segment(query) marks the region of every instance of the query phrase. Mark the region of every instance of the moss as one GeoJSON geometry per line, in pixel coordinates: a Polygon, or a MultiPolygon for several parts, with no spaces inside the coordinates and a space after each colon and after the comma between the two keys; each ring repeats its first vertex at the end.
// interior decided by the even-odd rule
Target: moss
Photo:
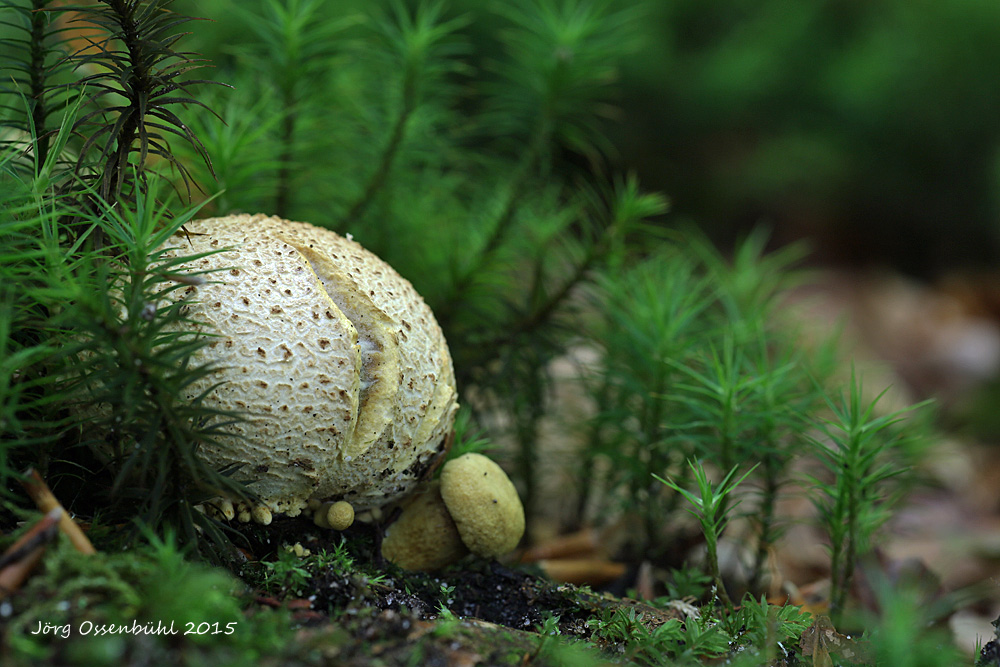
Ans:
{"type": "Polygon", "coordinates": [[[155,664],[208,663],[231,664],[284,656],[307,665],[317,657],[308,645],[291,646],[290,611],[258,608],[247,614],[244,610],[252,599],[241,582],[223,570],[188,561],[169,537],[133,551],[82,556],[61,538],[45,554],[42,569],[29,579],[24,588],[7,599],[0,610],[6,618],[0,637],[0,645],[13,664],[132,664],[143,659],[155,664]]]}

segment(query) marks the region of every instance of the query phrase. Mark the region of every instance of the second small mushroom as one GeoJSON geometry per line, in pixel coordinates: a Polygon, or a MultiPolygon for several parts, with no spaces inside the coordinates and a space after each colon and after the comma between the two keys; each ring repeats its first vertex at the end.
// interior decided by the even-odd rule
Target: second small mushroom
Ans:
{"type": "Polygon", "coordinates": [[[434,483],[405,506],[397,521],[388,528],[382,547],[383,556],[406,569],[433,571],[458,560],[468,551],[484,558],[494,558],[515,549],[523,534],[525,526],[524,510],[514,485],[500,466],[482,454],[468,453],[451,460],[443,466],[439,483],[434,483]]]}

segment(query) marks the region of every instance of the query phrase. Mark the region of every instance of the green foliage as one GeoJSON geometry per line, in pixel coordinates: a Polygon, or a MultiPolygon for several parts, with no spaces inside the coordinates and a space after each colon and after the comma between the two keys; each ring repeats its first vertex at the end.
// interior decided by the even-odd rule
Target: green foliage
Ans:
{"type": "Polygon", "coordinates": [[[503,38],[503,47],[508,58],[493,64],[498,79],[493,85],[487,108],[487,119],[501,136],[522,139],[532,152],[551,135],[559,145],[598,161],[610,147],[603,135],[599,119],[610,110],[603,102],[607,94],[607,82],[616,78],[616,63],[636,46],[634,27],[642,15],[640,9],[614,10],[606,3],[591,3],[569,0],[562,2],[545,2],[538,0],[518,0],[497,5],[496,12],[510,24],[503,38]]]}
{"type": "MultiPolygon", "coordinates": [[[[9,3],[0,16],[0,25],[5,29],[0,38],[0,52],[4,56],[0,70],[4,78],[0,86],[0,110],[8,121],[5,125],[19,130],[23,136],[34,136],[38,138],[35,154],[38,163],[45,163],[49,156],[49,146],[54,128],[51,119],[68,105],[71,90],[60,85],[66,78],[71,65],[64,57],[64,48],[59,38],[59,27],[54,23],[49,0],[33,0],[29,2],[9,3]],[[27,105],[26,113],[22,114],[23,104],[27,105]]],[[[0,136],[4,143],[11,140],[11,136],[0,136]]]]}
{"type": "Polygon", "coordinates": [[[223,491],[244,498],[248,493],[194,455],[198,447],[219,437],[236,417],[207,407],[199,396],[186,400],[185,388],[214,369],[191,362],[194,354],[206,342],[168,295],[205,277],[178,271],[185,258],[166,255],[166,242],[199,208],[171,211],[170,198],[158,199],[164,183],[149,171],[154,162],[188,185],[188,167],[171,151],[171,140],[181,139],[209,166],[208,154],[174,109],[205,107],[189,91],[200,83],[187,76],[198,64],[189,53],[176,51],[177,28],[191,19],[170,12],[169,2],[131,0],[71,8],[19,3],[8,8],[6,28],[24,36],[4,40],[10,56],[3,64],[16,72],[4,89],[5,107],[0,179],[5,199],[0,213],[3,343],[6,352],[0,401],[3,410],[0,479],[12,476],[14,464],[39,466],[64,493],[86,495],[89,513],[110,505],[109,520],[128,521],[136,516],[157,527],[167,517],[193,544],[227,544],[222,528],[192,508],[195,503],[223,491]]]}
{"type": "Polygon", "coordinates": [[[697,487],[697,494],[689,491],[671,480],[664,479],[654,474],[655,478],[681,495],[693,507],[687,508],[699,521],[705,539],[708,566],[713,579],[716,594],[722,601],[728,612],[732,612],[732,604],[721,577],[718,558],[718,541],[729,519],[729,512],[734,509],[736,504],[731,501],[729,496],[754,470],[756,466],[746,471],[737,480],[736,475],[738,468],[734,467],[714,486],[710,480],[701,462],[689,461],[688,464],[697,487]]]}
{"type": "Polygon", "coordinates": [[[860,387],[850,389],[851,401],[833,401],[834,337],[808,355],[796,338],[796,329],[780,314],[781,294],[800,277],[788,269],[801,252],[795,248],[764,255],[765,237],[758,233],[743,241],[728,262],[703,242],[686,239],[627,271],[609,275],[596,300],[607,322],[596,330],[602,356],[588,383],[599,410],[590,428],[582,471],[584,488],[590,492],[604,490],[642,518],[646,533],[632,538],[646,558],[655,559],[670,547],[662,526],[681,497],[695,506],[708,553],[708,571],[725,609],[733,610],[719,575],[717,556],[718,538],[742,501],[752,501],[749,519],[757,528],[757,546],[748,583],[750,590],[759,590],[768,551],[782,533],[775,505],[791,479],[790,464],[798,456],[815,456],[828,468],[831,481],[810,480],[823,525],[830,534],[836,605],[843,605],[854,562],[866,550],[871,532],[885,520],[890,503],[914,483],[906,467],[919,460],[926,423],[900,420],[903,411],[882,417],[859,405],[860,387]],[[712,462],[728,473],[715,487],[703,465],[682,466],[683,458],[712,462]],[[665,476],[675,495],[660,494],[649,483],[665,476]],[[827,435],[823,446],[809,432],[818,426],[827,435]],[[731,483],[742,468],[743,489],[735,493],[731,483]]]}
{"type": "Polygon", "coordinates": [[[833,355],[805,353],[797,339],[795,325],[780,312],[783,292],[803,278],[790,268],[802,251],[796,247],[765,255],[766,235],[759,230],[740,244],[730,262],[691,231],[627,271],[608,273],[594,302],[603,315],[593,338],[603,356],[588,384],[599,410],[589,432],[582,473],[585,489],[603,485],[623,505],[638,511],[646,532],[635,539],[640,550],[653,556],[665,550],[662,515],[676,508],[677,496],[664,497],[650,474],[673,475],[682,487],[688,479],[687,458],[714,461],[724,470],[761,464],[749,481],[761,490],[754,517],[758,527],[759,547],[751,578],[759,582],[767,550],[781,535],[775,508],[782,488],[789,480],[789,465],[808,444],[804,436],[811,417],[822,405],[822,384],[831,371],[833,355]],[[590,479],[601,468],[608,470],[603,479],[590,479]]]}
{"type": "Polygon", "coordinates": [[[682,600],[687,598],[702,599],[713,582],[712,578],[696,567],[691,565],[678,569],[673,569],[666,584],[667,600],[682,600]]]}
{"type": "MultiPolygon", "coordinates": [[[[265,590],[279,597],[300,597],[308,595],[309,591],[315,589],[314,578],[320,575],[327,577],[350,577],[359,571],[345,542],[341,541],[333,545],[332,549],[310,553],[302,549],[301,545],[285,546],[277,550],[276,559],[255,565],[261,566],[254,569],[258,576],[251,575],[251,579],[257,583],[265,590]]],[[[369,577],[367,581],[372,582],[380,577],[369,577]]]]}
{"type": "MultiPolygon", "coordinates": [[[[693,506],[709,551],[710,580],[726,607],[721,623],[711,602],[699,616],[653,625],[634,610],[610,612],[596,623],[595,640],[640,664],[689,664],[742,651],[739,664],[781,660],[777,647],[800,636],[807,620],[792,607],[775,608],[750,596],[733,610],[719,573],[717,547],[728,522],[749,506],[758,541],[749,588],[759,592],[767,552],[782,535],[776,508],[797,455],[817,455],[835,476],[817,481],[818,507],[831,540],[836,609],[843,608],[853,567],[906,475],[888,461],[920,453],[897,413],[878,417],[852,380],[849,399],[827,400],[833,344],[807,355],[783,312],[782,294],[802,277],[792,269],[802,248],[766,253],[767,234],[754,232],[728,258],[693,231],[667,235],[649,227],[668,207],[661,196],[643,193],[634,177],[613,176],[604,131],[618,63],[631,50],[648,6],[621,9],[613,2],[510,0],[489,13],[454,14],[444,3],[390,1],[371,8],[310,0],[198,3],[198,10],[218,21],[198,23],[185,42],[218,64],[202,75],[236,87],[202,86],[187,75],[200,61],[175,47],[190,19],[169,11],[170,1],[109,1],[84,9],[79,24],[100,30],[89,50],[62,45],[64,13],[39,2],[13,5],[5,14],[4,48],[18,56],[4,101],[8,133],[0,149],[0,481],[2,488],[26,465],[40,466],[61,495],[115,523],[139,517],[149,526],[147,560],[109,561],[111,572],[59,571],[89,561],[60,556],[52,575],[70,593],[92,584],[119,612],[84,610],[111,619],[157,611],[196,622],[199,610],[221,620],[239,611],[219,577],[186,562],[170,537],[158,538],[168,525],[206,556],[229,549],[225,530],[193,507],[219,492],[246,498],[247,491],[197,458],[198,447],[219,441],[237,415],[221,413],[184,390],[214,370],[194,356],[208,340],[168,296],[211,277],[179,270],[190,258],[166,252],[173,236],[195,214],[264,211],[350,233],[410,279],[434,310],[449,341],[463,397],[452,456],[511,435],[510,463],[531,520],[536,508],[539,424],[552,411],[550,365],[573,345],[597,350],[583,381],[598,407],[576,467],[582,492],[575,523],[585,523],[593,506],[634,514],[639,524],[628,546],[637,558],[659,562],[671,549],[670,520],[685,499],[693,506]],[[163,193],[168,184],[206,198],[185,208],[163,193]],[[820,440],[806,438],[821,410],[833,411],[820,440]],[[163,586],[145,581],[151,570],[166,572],[163,586]],[[205,589],[205,608],[183,604],[205,589]]],[[[284,550],[249,576],[270,594],[304,596],[322,580],[352,592],[378,581],[356,577],[358,566],[343,545],[303,557],[284,550]]],[[[672,594],[699,596],[705,582],[690,569],[673,574],[672,594]]],[[[461,622],[447,607],[450,590],[432,587],[441,605],[439,633],[457,632],[461,622]]],[[[563,641],[541,641],[537,653],[556,662],[581,657],[563,641]]],[[[239,658],[264,650],[250,635],[221,646],[239,658]]],[[[45,658],[57,649],[22,638],[18,650],[45,658]]],[[[122,653],[114,641],[87,649],[122,653]]]]}
{"type": "Polygon", "coordinates": [[[267,570],[263,582],[265,589],[276,593],[300,596],[305,594],[311,575],[302,556],[298,555],[290,548],[278,549],[276,561],[265,563],[267,570]]]}
{"type": "Polygon", "coordinates": [[[640,665],[699,664],[706,659],[718,658],[728,653],[730,640],[719,625],[698,617],[689,617],[683,622],[673,618],[651,629],[646,626],[649,622],[633,609],[617,608],[604,614],[597,624],[594,635],[600,642],[623,647],[625,658],[640,665]]]}
{"type": "Polygon", "coordinates": [[[892,480],[906,472],[897,453],[903,434],[896,428],[907,413],[919,406],[913,406],[884,415],[875,415],[875,408],[884,391],[867,405],[863,403],[861,382],[852,369],[851,381],[847,393],[837,401],[829,399],[829,406],[833,416],[822,423],[823,439],[813,438],[818,457],[827,470],[831,479],[815,479],[813,502],[819,511],[820,521],[830,540],[831,562],[831,616],[836,621],[843,612],[856,560],[869,549],[871,536],[888,519],[892,505],[899,499],[899,489],[891,486],[892,480]]]}
{"type": "Polygon", "coordinates": [[[759,601],[750,595],[745,595],[739,609],[727,622],[739,644],[759,656],[768,665],[780,658],[786,658],[790,651],[784,646],[793,646],[798,643],[804,631],[809,627],[812,620],[811,615],[792,605],[781,606],[768,604],[763,595],[759,601]]]}
{"type": "Polygon", "coordinates": [[[70,56],[73,69],[85,74],[73,83],[87,98],[88,111],[75,122],[74,130],[88,136],[81,148],[75,172],[85,178],[84,167],[96,167],[94,188],[105,201],[118,200],[130,177],[138,174],[140,190],[145,188],[144,171],[150,155],[166,161],[187,185],[189,169],[172,154],[170,138],[180,138],[193,148],[207,165],[211,160],[197,138],[173,110],[178,105],[208,107],[192,96],[191,88],[205,82],[186,78],[187,73],[199,66],[190,53],[175,51],[173,47],[182,36],[176,29],[192,19],[167,10],[173,0],[107,0],[103,4],[73,8],[79,16],[74,20],[101,29],[103,37],[87,39],[87,45],[70,56]]]}
{"type": "Polygon", "coordinates": [[[481,429],[476,428],[471,410],[462,406],[458,412],[454,426],[454,440],[451,447],[446,456],[448,460],[459,457],[467,453],[478,453],[485,454],[495,447],[481,429]]]}
{"type": "Polygon", "coordinates": [[[630,664],[649,665],[698,665],[720,659],[736,664],[757,667],[774,664],[780,660],[796,659],[796,648],[802,635],[810,626],[812,619],[796,607],[769,605],[763,598],[759,601],[747,595],[737,611],[721,622],[704,614],[708,607],[702,608],[702,616],[690,615],[683,620],[649,617],[633,608],[617,608],[605,611],[597,621],[591,623],[594,633],[593,641],[606,650],[615,648],[630,664]]]}
{"type": "Polygon", "coordinates": [[[676,200],[678,213],[727,238],[760,219],[824,238],[824,256],[889,260],[918,275],[928,275],[947,266],[968,266],[968,262],[995,262],[997,254],[997,152],[1000,124],[990,111],[998,104],[998,90],[981,84],[1000,63],[1000,9],[980,0],[919,4],[898,0],[845,4],[829,0],[804,4],[786,0],[766,0],[751,6],[740,0],[723,0],[710,5],[696,0],[654,3],[642,29],[645,48],[623,64],[623,107],[627,116],[616,136],[648,187],[667,189],[676,200]]]}
{"type": "Polygon", "coordinates": [[[540,636],[537,647],[532,657],[532,661],[539,661],[543,664],[550,664],[558,667],[564,665],[568,667],[575,666],[588,667],[592,665],[596,666],[604,664],[601,660],[599,654],[592,650],[584,643],[564,640],[560,635],[559,622],[561,617],[549,615],[545,619],[537,631],[540,636]]]}
{"type": "Polygon", "coordinates": [[[878,665],[898,665],[902,667],[934,667],[938,665],[950,665],[969,664],[969,657],[955,646],[949,632],[938,623],[940,619],[935,617],[935,605],[928,604],[926,588],[921,586],[919,581],[901,583],[892,581],[882,573],[874,573],[873,592],[879,612],[877,616],[871,613],[864,614],[860,620],[870,630],[866,631],[866,638],[873,650],[872,661],[878,665]]]}
{"type": "Polygon", "coordinates": [[[164,163],[184,182],[190,194],[187,165],[176,157],[170,142],[178,139],[186,143],[211,170],[211,160],[195,134],[174,111],[177,106],[206,108],[204,103],[192,96],[191,89],[206,81],[190,79],[189,72],[201,66],[190,53],[177,51],[178,27],[191,20],[168,9],[173,0],[111,0],[98,4],[64,7],[38,0],[9,7],[7,26],[15,32],[2,43],[10,51],[4,69],[14,72],[2,89],[5,114],[3,125],[19,130],[21,139],[31,138],[30,152],[37,155],[37,163],[47,162],[51,142],[56,130],[51,121],[53,115],[67,107],[80,94],[83,104],[71,127],[78,141],[72,154],[60,154],[62,168],[92,187],[91,193],[75,191],[94,206],[97,198],[113,204],[121,197],[130,200],[146,187],[146,170],[154,160],[164,163]],[[26,104],[23,115],[18,100],[26,104]]]}
{"type": "Polygon", "coordinates": [[[141,647],[146,660],[167,664],[206,664],[213,661],[234,664],[270,656],[287,655],[287,615],[263,610],[249,617],[242,613],[241,583],[220,569],[191,563],[170,532],[162,540],[149,532],[149,546],[127,552],[82,556],[63,539],[45,555],[45,573],[31,578],[22,594],[9,599],[14,608],[0,634],[0,644],[10,664],[106,664],[129,657],[134,639],[132,632],[100,633],[99,628],[108,625],[149,628],[141,647]],[[31,634],[46,624],[58,626],[58,631],[31,634]]]}
{"type": "Polygon", "coordinates": [[[20,366],[7,368],[3,401],[9,417],[3,424],[6,455],[33,442],[47,445],[35,452],[34,465],[46,464],[39,451],[58,460],[71,456],[92,475],[109,475],[102,492],[115,501],[119,521],[138,516],[153,526],[168,514],[193,542],[196,524],[217,542],[223,541],[220,530],[190,506],[224,489],[243,497],[247,493],[195,456],[196,446],[219,437],[234,417],[203,405],[201,398],[185,402],[185,386],[213,371],[210,366],[191,364],[191,356],[207,341],[194,332],[180,306],[165,299],[171,293],[205,277],[178,270],[184,258],[165,255],[167,240],[198,210],[194,207],[171,217],[166,207],[155,203],[155,190],[138,192],[134,206],[112,206],[94,195],[99,208],[88,214],[78,209],[65,197],[29,192],[38,186],[37,178],[12,205],[0,213],[0,265],[7,307],[7,344],[20,366]],[[80,445],[90,445],[88,457],[77,453],[80,445]],[[64,221],[76,219],[72,236],[64,221]]]}

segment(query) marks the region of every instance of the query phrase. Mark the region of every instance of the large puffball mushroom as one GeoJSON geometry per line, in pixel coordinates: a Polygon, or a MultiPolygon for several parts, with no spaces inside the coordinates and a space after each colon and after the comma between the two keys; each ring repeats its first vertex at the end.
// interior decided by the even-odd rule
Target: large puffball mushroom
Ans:
{"type": "Polygon", "coordinates": [[[386,530],[381,549],[383,557],[405,569],[431,572],[442,568],[461,559],[468,551],[441,496],[439,483],[435,481],[414,495],[404,506],[399,516],[386,530]]]}
{"type": "Polygon", "coordinates": [[[486,456],[476,453],[468,453],[448,461],[442,468],[440,479],[441,495],[464,543],[472,553],[485,558],[493,558],[512,551],[517,545],[524,533],[525,519],[523,507],[515,487],[501,467],[486,456]]]}
{"type": "Polygon", "coordinates": [[[433,314],[409,282],[381,260],[351,240],[312,225],[263,216],[238,215],[190,222],[168,243],[167,257],[219,251],[187,262],[184,269],[209,272],[204,283],[174,290],[171,297],[185,301],[190,319],[204,324],[205,333],[216,336],[193,358],[194,363],[212,362],[219,370],[184,388],[189,400],[206,393],[203,401],[217,408],[243,413],[248,420],[228,427],[234,437],[201,446],[199,456],[218,469],[236,465],[239,478],[247,482],[266,507],[253,512],[251,517],[264,522],[274,513],[298,514],[309,502],[346,500],[356,512],[379,507],[410,494],[444,447],[457,408],[454,372],[448,348],[433,314]]]}

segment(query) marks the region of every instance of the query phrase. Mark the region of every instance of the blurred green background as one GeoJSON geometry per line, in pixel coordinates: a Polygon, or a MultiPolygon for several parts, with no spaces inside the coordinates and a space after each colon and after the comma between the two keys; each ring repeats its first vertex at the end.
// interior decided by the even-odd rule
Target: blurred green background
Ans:
{"type": "MultiPolygon", "coordinates": [[[[643,11],[641,43],[622,66],[620,98],[606,128],[617,149],[614,167],[635,170],[645,188],[665,192],[674,202],[670,221],[692,221],[723,246],[762,222],[773,227],[775,244],[803,237],[812,239],[814,258],[828,262],[890,265],[926,279],[953,268],[980,268],[996,264],[1000,250],[1000,96],[1000,3],[990,0],[712,0],[617,0],[615,4],[643,11]]],[[[469,57],[474,65],[487,70],[498,46],[489,37],[499,22],[487,0],[451,0],[450,13],[475,15],[467,31],[481,35],[469,57]]],[[[234,3],[182,0],[175,8],[212,19],[235,30],[240,23],[225,20],[234,3]]],[[[330,0],[330,12],[360,10],[366,4],[355,0],[330,0]]],[[[208,57],[226,57],[225,39],[208,57]]]]}
{"type": "Polygon", "coordinates": [[[783,236],[811,236],[820,259],[890,263],[921,277],[958,265],[995,263],[998,247],[998,155],[1000,91],[994,74],[1000,70],[1000,3],[983,0],[814,0],[716,1],[672,0],[655,4],[644,50],[628,63],[624,100],[625,119],[619,139],[624,158],[642,173],[646,187],[663,188],[675,199],[675,210],[713,228],[721,238],[762,220],[772,222],[783,236]]]}
{"type": "MultiPolygon", "coordinates": [[[[624,63],[619,114],[608,130],[618,149],[621,166],[637,170],[644,187],[665,192],[673,201],[673,219],[690,219],[724,245],[760,222],[774,226],[777,243],[808,236],[818,260],[866,264],[890,264],[916,276],[929,278],[944,270],[996,264],[1000,243],[1000,87],[1000,3],[990,0],[712,0],[657,0],[646,4],[641,47],[624,63]]],[[[454,9],[487,15],[490,3],[484,0],[454,0],[454,9]]]]}

